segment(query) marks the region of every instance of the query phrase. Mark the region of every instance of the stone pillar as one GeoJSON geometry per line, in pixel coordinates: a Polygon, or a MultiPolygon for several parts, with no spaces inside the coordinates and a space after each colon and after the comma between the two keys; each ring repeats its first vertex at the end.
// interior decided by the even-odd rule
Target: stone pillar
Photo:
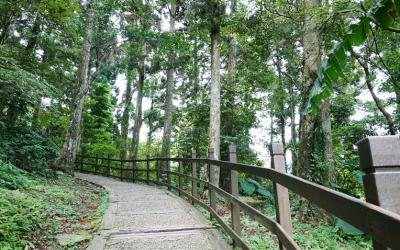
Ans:
{"type": "MultiPolygon", "coordinates": [[[[399,136],[371,136],[362,140],[357,143],[361,167],[365,174],[363,177],[364,189],[366,197],[366,201],[393,212],[400,214],[400,140],[399,136]]],[[[382,244],[374,240],[373,244],[375,250],[389,249],[382,244]]]]}

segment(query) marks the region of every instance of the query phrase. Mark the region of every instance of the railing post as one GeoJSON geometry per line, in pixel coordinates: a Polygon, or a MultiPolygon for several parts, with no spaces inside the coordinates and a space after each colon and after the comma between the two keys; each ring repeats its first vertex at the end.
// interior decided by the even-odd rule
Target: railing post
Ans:
{"type": "Polygon", "coordinates": [[[161,165],[159,160],[157,160],[156,163],[156,167],[157,171],[156,176],[157,183],[160,184],[160,170],[161,166],[159,165],[161,165]]]}
{"type": "Polygon", "coordinates": [[[122,158],[120,161],[120,179],[122,182],[123,178],[123,164],[124,162],[122,158]]]}
{"type": "MultiPolygon", "coordinates": [[[[279,184],[274,182],[273,184],[274,190],[276,213],[277,222],[279,223],[288,234],[290,237],[292,234],[292,228],[290,208],[290,203],[289,198],[288,189],[283,186],[279,184]]],[[[280,172],[286,172],[285,165],[284,151],[282,143],[271,143],[271,164],[272,168],[280,172]]],[[[285,249],[281,242],[279,242],[280,249],[285,249]]]]}
{"type": "MultiPolygon", "coordinates": [[[[171,170],[170,165],[170,161],[168,161],[170,160],[166,161],[167,173],[167,184],[169,185],[171,185],[171,177],[170,172],[171,170]]],[[[171,190],[170,186],[168,186],[168,190],[171,191],[171,190]]]]}
{"type": "MultiPolygon", "coordinates": [[[[240,214],[240,210],[239,205],[232,201],[231,206],[232,230],[233,229],[239,236],[241,235],[240,214]]],[[[238,175],[237,171],[233,170],[230,170],[230,190],[232,195],[236,197],[239,197],[238,179],[238,175]]],[[[236,145],[229,145],[229,161],[236,164],[237,160],[236,145]]],[[[235,248],[235,243],[234,246],[235,248]]]]}
{"type": "MultiPolygon", "coordinates": [[[[400,140],[399,136],[372,136],[364,139],[357,143],[361,167],[366,174],[363,177],[364,189],[366,197],[366,201],[393,212],[400,214],[400,140]]],[[[390,249],[385,247],[383,242],[381,243],[374,240],[373,245],[375,250],[390,249]]]]}
{"type": "MultiPolygon", "coordinates": [[[[197,181],[192,179],[192,196],[196,198],[198,196],[197,191],[197,181]]],[[[197,164],[196,162],[192,162],[192,176],[193,178],[197,178],[197,164]]],[[[196,150],[193,149],[192,152],[192,158],[195,159],[196,157],[196,150]]],[[[192,201],[192,205],[194,205],[194,201],[192,201]]]]}
{"type": "Polygon", "coordinates": [[[95,159],[95,175],[97,175],[98,161],[98,154],[96,154],[95,159]]]}
{"type": "Polygon", "coordinates": [[[135,176],[136,172],[135,174],[136,170],[135,172],[136,164],[135,160],[132,159],[131,161],[132,173],[132,181],[134,184],[135,180],[135,176]]]}
{"type": "Polygon", "coordinates": [[[84,169],[83,168],[84,164],[83,160],[84,162],[84,153],[82,150],[80,165],[80,170],[83,174],[84,169]]]}
{"type": "MultiPolygon", "coordinates": [[[[211,187],[209,187],[210,205],[212,209],[216,211],[217,207],[216,194],[215,190],[211,187]]],[[[214,169],[215,167],[210,164],[209,165],[208,169],[209,171],[209,181],[211,184],[215,184],[216,183],[215,178],[215,173],[214,169]]],[[[209,158],[210,160],[214,160],[214,150],[215,149],[211,148],[209,150],[209,158]]]]}
{"type": "MultiPolygon", "coordinates": [[[[183,189],[183,183],[184,179],[181,175],[184,173],[183,162],[184,161],[179,161],[179,173],[180,175],[178,177],[179,189],[183,189]]],[[[183,156],[181,155],[179,155],[179,158],[183,158],[183,156]]],[[[181,195],[181,192],[178,193],[181,195]]]]}
{"type": "Polygon", "coordinates": [[[110,176],[111,168],[111,159],[110,154],[108,154],[107,163],[106,176],[108,177],[110,176]]]}
{"type": "Polygon", "coordinates": [[[150,166],[149,157],[147,154],[146,159],[146,174],[147,184],[151,183],[150,182],[150,174],[149,170],[150,172],[150,166]]]}

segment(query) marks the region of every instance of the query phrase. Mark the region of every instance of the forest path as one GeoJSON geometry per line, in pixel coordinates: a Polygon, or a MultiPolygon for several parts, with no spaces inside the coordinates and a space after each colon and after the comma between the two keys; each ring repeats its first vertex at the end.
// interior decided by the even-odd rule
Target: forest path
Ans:
{"type": "Polygon", "coordinates": [[[87,249],[94,250],[108,249],[113,250],[127,250],[138,249],[142,250],[165,249],[191,249],[195,250],[220,249],[231,249],[222,239],[217,230],[193,207],[179,197],[168,191],[154,187],[141,184],[122,182],[115,179],[92,175],[76,173],[76,177],[102,186],[109,190],[110,198],[109,207],[103,218],[102,227],[100,231],[94,238],[87,249]]]}

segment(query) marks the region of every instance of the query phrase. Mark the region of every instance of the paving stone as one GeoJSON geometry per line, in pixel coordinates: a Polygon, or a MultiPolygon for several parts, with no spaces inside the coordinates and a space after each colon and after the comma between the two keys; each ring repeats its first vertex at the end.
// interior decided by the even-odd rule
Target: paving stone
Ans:
{"type": "Polygon", "coordinates": [[[59,234],[61,235],[57,235],[56,239],[61,246],[66,246],[70,245],[83,241],[87,240],[91,238],[91,236],[86,234],[85,235],[73,234],[59,234]]]}

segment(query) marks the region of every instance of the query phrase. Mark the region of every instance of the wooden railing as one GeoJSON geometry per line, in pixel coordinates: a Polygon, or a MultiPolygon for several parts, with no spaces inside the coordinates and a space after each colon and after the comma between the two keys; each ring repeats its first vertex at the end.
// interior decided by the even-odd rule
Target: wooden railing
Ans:
{"type": "MultiPolygon", "coordinates": [[[[263,168],[245,164],[236,163],[236,150],[235,146],[230,146],[230,162],[213,160],[213,150],[209,151],[209,158],[196,158],[196,153],[192,152],[192,158],[148,158],[144,160],[124,160],[100,157],[84,156],[80,155],[77,159],[77,171],[102,175],[130,181],[141,181],[165,186],[170,190],[176,190],[179,195],[187,197],[194,204],[198,204],[209,212],[234,241],[234,245],[243,249],[250,249],[241,237],[240,218],[240,210],[267,228],[279,238],[280,249],[300,249],[292,237],[292,230],[288,189],[306,199],[361,230],[373,238],[375,248],[383,246],[393,249],[400,249],[400,215],[373,204],[365,202],[345,194],[308,181],[298,177],[285,173],[285,162],[282,144],[272,144],[271,149],[272,168],[263,168]],[[271,219],[239,198],[237,172],[268,179],[272,181],[274,190],[277,221],[271,219]],[[218,187],[211,174],[215,166],[228,170],[230,174],[230,193],[218,187]],[[224,198],[231,206],[231,225],[227,224],[217,213],[217,194],[224,198]],[[198,185],[207,186],[209,193],[209,201],[205,202],[198,197],[198,185]],[[208,180],[199,178],[198,173],[201,168],[207,173],[208,180]],[[171,171],[171,162],[178,162],[177,171],[171,171]],[[191,188],[184,189],[184,180],[191,182],[191,188]],[[174,182],[172,176],[176,176],[178,180],[174,182]],[[145,179],[140,173],[145,172],[145,179]],[[141,163],[145,165],[140,167],[141,163]]],[[[360,152],[361,162],[370,156],[369,165],[377,157],[371,152],[365,154],[364,150],[360,152]]],[[[392,165],[400,166],[400,156],[398,161],[390,161],[392,165]]],[[[396,177],[397,183],[393,184],[400,187],[400,178],[396,177]]],[[[371,149],[371,141],[368,141],[367,151],[371,149]]],[[[395,153],[400,154],[400,143],[396,142],[399,150],[395,153]]],[[[400,188],[392,190],[400,193],[400,188]]],[[[399,206],[400,199],[394,203],[399,206]]],[[[377,174],[377,172],[368,174],[377,174]]]]}

